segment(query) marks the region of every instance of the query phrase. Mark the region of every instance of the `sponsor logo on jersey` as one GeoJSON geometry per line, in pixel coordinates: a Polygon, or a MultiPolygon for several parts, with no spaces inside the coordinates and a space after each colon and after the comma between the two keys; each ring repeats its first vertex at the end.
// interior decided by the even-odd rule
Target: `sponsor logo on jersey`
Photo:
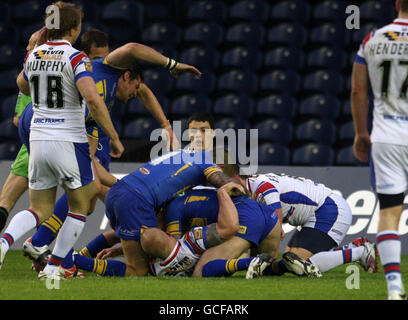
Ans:
{"type": "Polygon", "coordinates": [[[62,60],[62,59],[64,52],[64,51],[59,50],[55,51],[51,50],[38,50],[33,53],[35,59],[40,60],[62,60]]]}
{"type": "Polygon", "coordinates": [[[87,71],[93,72],[93,68],[91,63],[89,62],[85,62],[85,67],[87,71]]]}
{"type": "Polygon", "coordinates": [[[248,227],[240,225],[240,227],[237,233],[244,234],[246,234],[247,228],[248,227]]]}
{"type": "Polygon", "coordinates": [[[408,41],[407,33],[405,32],[392,31],[388,31],[384,33],[383,32],[383,36],[389,40],[392,41],[408,41]]]}
{"type": "Polygon", "coordinates": [[[139,171],[143,174],[147,175],[151,173],[150,172],[148,169],[141,167],[143,168],[139,168],[139,171]]]}
{"type": "Polygon", "coordinates": [[[34,118],[33,123],[38,124],[53,124],[57,125],[65,122],[65,119],[59,119],[41,118],[34,118]]]}

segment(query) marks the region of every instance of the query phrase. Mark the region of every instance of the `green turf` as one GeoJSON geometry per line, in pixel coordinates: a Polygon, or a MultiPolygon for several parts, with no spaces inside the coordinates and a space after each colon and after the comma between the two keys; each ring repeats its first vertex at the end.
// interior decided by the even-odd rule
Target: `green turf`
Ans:
{"type": "MultiPolygon", "coordinates": [[[[386,285],[382,269],[376,274],[365,273],[359,266],[360,276],[360,289],[346,289],[346,279],[352,274],[346,273],[346,266],[342,266],[324,274],[321,279],[300,278],[290,274],[279,277],[267,277],[250,280],[245,280],[245,273],[240,272],[229,278],[156,278],[151,276],[139,278],[118,278],[98,277],[88,273],[86,279],[73,279],[61,282],[59,289],[50,290],[46,288],[45,282],[37,280],[37,273],[29,269],[32,263],[23,257],[21,251],[10,251],[7,255],[4,266],[0,272],[0,299],[23,300],[39,299],[76,300],[116,299],[163,300],[171,299],[176,300],[288,300],[349,300],[372,299],[381,300],[386,299],[386,285]]],[[[408,256],[402,256],[402,274],[408,275],[408,256]]],[[[408,287],[408,276],[405,276],[405,287],[408,287]]]]}

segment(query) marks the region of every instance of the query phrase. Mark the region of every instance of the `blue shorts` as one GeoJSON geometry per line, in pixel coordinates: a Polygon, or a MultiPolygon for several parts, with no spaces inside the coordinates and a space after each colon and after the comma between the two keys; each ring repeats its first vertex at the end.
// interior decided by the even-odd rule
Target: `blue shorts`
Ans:
{"type": "Polygon", "coordinates": [[[31,121],[33,114],[33,112],[32,107],[31,102],[26,108],[21,115],[19,122],[18,131],[21,142],[25,145],[28,151],[29,152],[30,152],[29,145],[29,141],[30,129],[31,121]]]}
{"type": "Polygon", "coordinates": [[[101,165],[109,172],[109,167],[111,159],[110,152],[111,151],[110,146],[110,138],[108,137],[104,137],[98,141],[98,145],[97,149],[95,153],[95,156],[98,160],[101,165]]]}
{"type": "Polygon", "coordinates": [[[236,234],[236,236],[240,237],[250,242],[256,246],[265,239],[275,226],[278,222],[278,217],[275,211],[271,208],[261,203],[256,202],[248,199],[248,200],[240,202],[235,204],[238,211],[239,217],[240,230],[236,234]]]}
{"type": "Polygon", "coordinates": [[[140,235],[145,229],[150,228],[157,227],[158,224],[154,207],[147,202],[136,190],[123,181],[118,181],[107,193],[105,201],[106,209],[106,215],[110,222],[111,226],[115,231],[116,236],[125,240],[134,240],[140,242],[140,235]]]}

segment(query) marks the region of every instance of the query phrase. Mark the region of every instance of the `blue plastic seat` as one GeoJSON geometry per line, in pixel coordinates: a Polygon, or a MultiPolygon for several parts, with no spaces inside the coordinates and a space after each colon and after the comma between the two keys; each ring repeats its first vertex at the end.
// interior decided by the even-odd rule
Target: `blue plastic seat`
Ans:
{"type": "Polygon", "coordinates": [[[176,25],[171,23],[162,22],[158,22],[152,24],[143,30],[142,35],[142,41],[149,44],[162,44],[167,45],[174,46],[179,44],[182,38],[182,31],[180,27],[176,25]]]}
{"type": "Polygon", "coordinates": [[[337,151],[336,160],[336,165],[343,166],[358,166],[362,164],[355,158],[355,157],[353,153],[353,147],[352,145],[350,146],[344,147],[340,149],[337,151]]]}
{"type": "Polygon", "coordinates": [[[41,22],[37,22],[35,23],[34,23],[23,25],[20,27],[19,28],[19,43],[25,47],[26,47],[30,38],[32,34],[42,28],[45,25],[41,22]]]}
{"type": "Polygon", "coordinates": [[[0,75],[0,90],[4,90],[3,94],[7,94],[6,90],[7,91],[12,91],[17,93],[18,89],[16,83],[17,76],[18,76],[21,70],[22,69],[10,69],[12,70],[1,72],[0,75]]]}
{"type": "Polygon", "coordinates": [[[200,22],[192,25],[187,28],[184,32],[184,42],[203,45],[208,46],[217,47],[223,40],[224,31],[222,27],[218,24],[214,22],[200,22]]]}
{"type": "Polygon", "coordinates": [[[340,73],[332,71],[320,70],[311,73],[303,77],[303,86],[304,90],[318,93],[322,93],[332,95],[338,95],[343,90],[344,82],[344,77],[340,73]]]}
{"type": "MultiPolygon", "coordinates": [[[[124,108],[125,112],[124,116],[131,116],[135,115],[152,116],[150,112],[146,107],[141,101],[140,99],[136,98],[135,99],[131,99],[127,104],[126,108],[124,108]]],[[[169,102],[166,96],[159,94],[156,93],[155,95],[161,106],[165,114],[168,114],[169,108],[169,102]]],[[[114,107],[113,110],[117,109],[116,106],[116,102],[114,107]]],[[[123,116],[123,114],[120,115],[123,116]]]]}
{"type": "Polygon", "coordinates": [[[10,23],[10,21],[12,17],[11,10],[9,4],[3,2],[1,3],[0,4],[0,20],[1,22],[6,24],[10,23]]]}
{"type": "Polygon", "coordinates": [[[348,34],[344,25],[344,24],[325,23],[325,24],[315,27],[310,31],[310,43],[313,44],[325,45],[329,45],[343,49],[348,43],[348,34]]]}
{"type": "Polygon", "coordinates": [[[17,47],[8,45],[5,45],[0,47],[0,68],[3,69],[9,69],[22,64],[23,61],[25,56],[25,51],[17,47]]]}
{"type": "Polygon", "coordinates": [[[283,44],[289,46],[294,46],[301,47],[305,45],[307,40],[307,32],[304,26],[303,26],[298,23],[282,23],[278,25],[273,27],[268,30],[266,38],[266,42],[270,44],[283,44]]]}
{"type": "Polygon", "coordinates": [[[253,100],[249,95],[243,94],[229,94],[219,98],[215,100],[213,110],[214,116],[219,117],[217,116],[224,117],[233,117],[238,118],[247,119],[251,117],[253,113],[255,104],[253,100]]]}
{"type": "Polygon", "coordinates": [[[297,107],[297,101],[292,97],[288,95],[270,95],[265,97],[258,101],[256,109],[256,115],[263,117],[263,116],[268,117],[276,117],[286,119],[292,119],[295,115],[297,107]]]}
{"type": "Polygon", "coordinates": [[[92,1],[82,0],[76,0],[72,1],[69,1],[74,4],[81,9],[84,14],[85,20],[88,22],[96,23],[98,20],[101,14],[100,9],[102,8],[92,1]]]}
{"type": "Polygon", "coordinates": [[[183,51],[180,56],[180,61],[187,64],[193,65],[199,69],[213,70],[217,68],[219,64],[220,56],[219,52],[215,48],[209,47],[201,47],[196,46],[183,51]]]}
{"type": "MultiPolygon", "coordinates": [[[[18,44],[19,39],[19,35],[17,30],[16,27],[15,27],[10,24],[0,20],[0,44],[11,45],[13,46],[18,44]]],[[[28,43],[28,39],[25,39],[26,43],[28,43]]]]}
{"type": "Polygon", "coordinates": [[[339,131],[339,140],[344,141],[349,141],[349,142],[353,141],[355,135],[354,132],[354,124],[352,120],[341,125],[339,131]]]}
{"type": "Polygon", "coordinates": [[[1,121],[0,124],[0,139],[9,140],[14,140],[18,141],[19,137],[18,134],[18,130],[16,126],[14,126],[14,125],[11,118],[1,121]]]}
{"type": "Polygon", "coordinates": [[[17,143],[11,142],[8,142],[4,143],[0,143],[0,160],[14,160],[16,157],[20,149],[21,145],[16,142],[17,143]]]}
{"type": "Polygon", "coordinates": [[[248,130],[249,126],[248,122],[242,119],[232,118],[223,118],[215,122],[215,127],[216,129],[220,129],[224,131],[228,129],[233,129],[235,130],[240,129],[244,129],[248,130]]]}
{"type": "MultiPolygon", "coordinates": [[[[156,45],[151,45],[151,47],[160,53],[167,57],[171,57],[172,59],[179,60],[179,54],[178,50],[176,50],[174,46],[170,46],[163,44],[154,44],[156,45]]],[[[181,62],[183,62],[182,60],[181,62]]]]}
{"type": "Polygon", "coordinates": [[[202,77],[198,78],[191,74],[184,74],[180,75],[175,84],[175,88],[178,90],[182,90],[197,93],[209,94],[214,90],[216,83],[216,78],[214,74],[210,72],[203,72],[202,77]]]}
{"type": "Polygon", "coordinates": [[[171,114],[177,117],[177,119],[183,116],[188,116],[195,112],[211,112],[211,100],[208,96],[201,94],[189,94],[183,95],[178,97],[172,101],[171,108],[171,114]]]}
{"type": "Polygon", "coordinates": [[[309,20],[310,14],[311,9],[309,4],[304,0],[288,0],[279,2],[272,6],[271,11],[270,17],[272,21],[290,21],[295,22],[304,23],[309,20]]]}
{"type": "Polygon", "coordinates": [[[167,94],[171,89],[173,85],[173,79],[168,70],[163,68],[155,68],[151,69],[148,69],[143,72],[143,76],[144,78],[143,82],[154,92],[162,94],[167,94]]]}
{"type": "Polygon", "coordinates": [[[227,28],[225,40],[229,43],[241,45],[251,47],[256,47],[260,46],[264,43],[265,31],[264,27],[258,23],[240,23],[227,28]]]}
{"type": "Polygon", "coordinates": [[[303,51],[295,47],[278,47],[267,52],[266,52],[264,60],[264,67],[291,69],[296,71],[302,69],[304,65],[304,55],[303,51]]]}
{"type": "Polygon", "coordinates": [[[17,95],[12,95],[7,97],[2,101],[1,106],[1,111],[0,116],[1,114],[1,119],[8,119],[13,118],[16,104],[17,100],[17,95]]]}
{"type": "Polygon", "coordinates": [[[258,163],[261,165],[271,165],[284,166],[289,165],[290,161],[290,152],[289,148],[280,144],[276,143],[264,143],[259,146],[258,151],[259,149],[258,156],[258,163]]]}
{"type": "Polygon", "coordinates": [[[225,67],[232,67],[236,68],[252,70],[256,70],[260,68],[262,64],[262,52],[254,48],[239,46],[240,47],[235,47],[224,52],[222,59],[222,65],[225,67]]]}
{"type": "Polygon", "coordinates": [[[346,10],[346,2],[339,0],[326,0],[316,5],[313,9],[312,16],[313,20],[322,21],[327,21],[334,22],[345,21],[347,17],[345,12],[346,10]]]}
{"type": "Polygon", "coordinates": [[[229,19],[236,19],[249,21],[260,22],[266,22],[269,12],[269,6],[267,2],[262,0],[242,0],[238,2],[233,4],[232,4],[229,10],[229,19]]]}
{"type": "Polygon", "coordinates": [[[187,18],[191,21],[196,21],[200,20],[205,21],[213,21],[218,23],[222,23],[226,17],[228,8],[226,4],[220,1],[200,1],[191,4],[188,8],[187,14],[187,18]]]}
{"type": "Polygon", "coordinates": [[[257,77],[254,73],[247,71],[247,72],[237,69],[229,71],[218,76],[217,89],[221,91],[231,91],[250,94],[254,92],[257,88],[258,81],[257,77]]]}
{"type": "Polygon", "coordinates": [[[301,116],[311,117],[325,119],[333,120],[337,119],[340,114],[341,109],[341,105],[339,99],[335,96],[324,95],[320,94],[317,94],[312,96],[301,101],[298,114],[301,116]]]}
{"type": "Polygon", "coordinates": [[[266,91],[271,91],[278,92],[284,94],[294,94],[298,92],[300,87],[300,76],[295,72],[291,70],[277,70],[266,74],[262,76],[260,85],[260,89],[266,91]]]}
{"type": "Polygon", "coordinates": [[[395,11],[394,6],[388,3],[388,1],[367,1],[362,3],[359,7],[360,11],[360,18],[364,21],[380,22],[385,24],[392,20],[395,16],[395,11]]]}
{"type": "Polygon", "coordinates": [[[25,1],[17,3],[12,6],[12,15],[14,21],[18,21],[24,23],[29,23],[34,21],[38,21],[41,17],[45,15],[45,11],[46,5],[40,1],[34,0],[29,1],[25,1]]]}
{"type": "Polygon", "coordinates": [[[335,158],[335,154],[334,150],[330,146],[311,143],[297,148],[293,150],[292,155],[292,164],[300,166],[333,166],[335,158]]]}
{"type": "Polygon", "coordinates": [[[347,63],[347,56],[344,50],[338,49],[334,49],[330,47],[323,46],[308,53],[307,60],[307,64],[309,68],[323,69],[340,70],[345,68],[347,63]]]}
{"type": "Polygon", "coordinates": [[[175,12],[173,11],[171,7],[163,3],[152,3],[147,2],[143,3],[145,17],[147,21],[166,21],[169,17],[174,16],[175,12]]]}
{"type": "Polygon", "coordinates": [[[351,104],[349,99],[348,99],[344,101],[343,100],[342,107],[342,115],[347,117],[351,116],[351,104]]]}
{"type": "Polygon", "coordinates": [[[304,142],[313,142],[322,144],[329,145],[333,144],[336,140],[336,126],[333,121],[328,120],[312,119],[298,125],[296,129],[295,137],[297,141],[304,142]]]}
{"type": "Polygon", "coordinates": [[[106,22],[115,23],[126,24],[130,25],[134,28],[137,28],[139,32],[142,30],[143,24],[144,12],[143,5],[137,2],[133,1],[126,1],[116,1],[110,2],[103,7],[101,16],[101,20],[106,22]]]}
{"type": "Polygon", "coordinates": [[[123,134],[124,138],[129,139],[134,139],[149,140],[151,133],[154,129],[158,129],[159,127],[158,123],[154,119],[148,118],[139,118],[124,125],[123,134]]]}
{"type": "MultiPolygon", "coordinates": [[[[368,34],[377,29],[377,26],[373,23],[367,23],[363,25],[362,25],[360,29],[354,30],[353,29],[352,38],[352,43],[355,45],[360,45],[364,39],[367,35],[368,34]]],[[[355,56],[355,51],[354,54],[355,56]]]]}
{"type": "Polygon", "coordinates": [[[258,129],[258,137],[260,141],[268,141],[282,144],[283,145],[287,145],[291,142],[293,134],[293,127],[289,121],[285,119],[269,119],[258,123],[253,126],[253,128],[258,129]]]}

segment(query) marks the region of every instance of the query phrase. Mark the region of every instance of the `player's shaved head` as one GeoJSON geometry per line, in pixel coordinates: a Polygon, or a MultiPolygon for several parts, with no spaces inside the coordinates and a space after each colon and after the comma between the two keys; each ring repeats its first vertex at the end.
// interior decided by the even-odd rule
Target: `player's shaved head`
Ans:
{"type": "Polygon", "coordinates": [[[81,36],[80,43],[80,49],[88,55],[91,60],[102,57],[107,54],[105,51],[109,51],[109,41],[107,33],[97,29],[91,29],[86,32],[81,36]],[[105,49],[101,51],[105,54],[101,55],[103,56],[93,57],[93,54],[100,49],[105,49]]]}

